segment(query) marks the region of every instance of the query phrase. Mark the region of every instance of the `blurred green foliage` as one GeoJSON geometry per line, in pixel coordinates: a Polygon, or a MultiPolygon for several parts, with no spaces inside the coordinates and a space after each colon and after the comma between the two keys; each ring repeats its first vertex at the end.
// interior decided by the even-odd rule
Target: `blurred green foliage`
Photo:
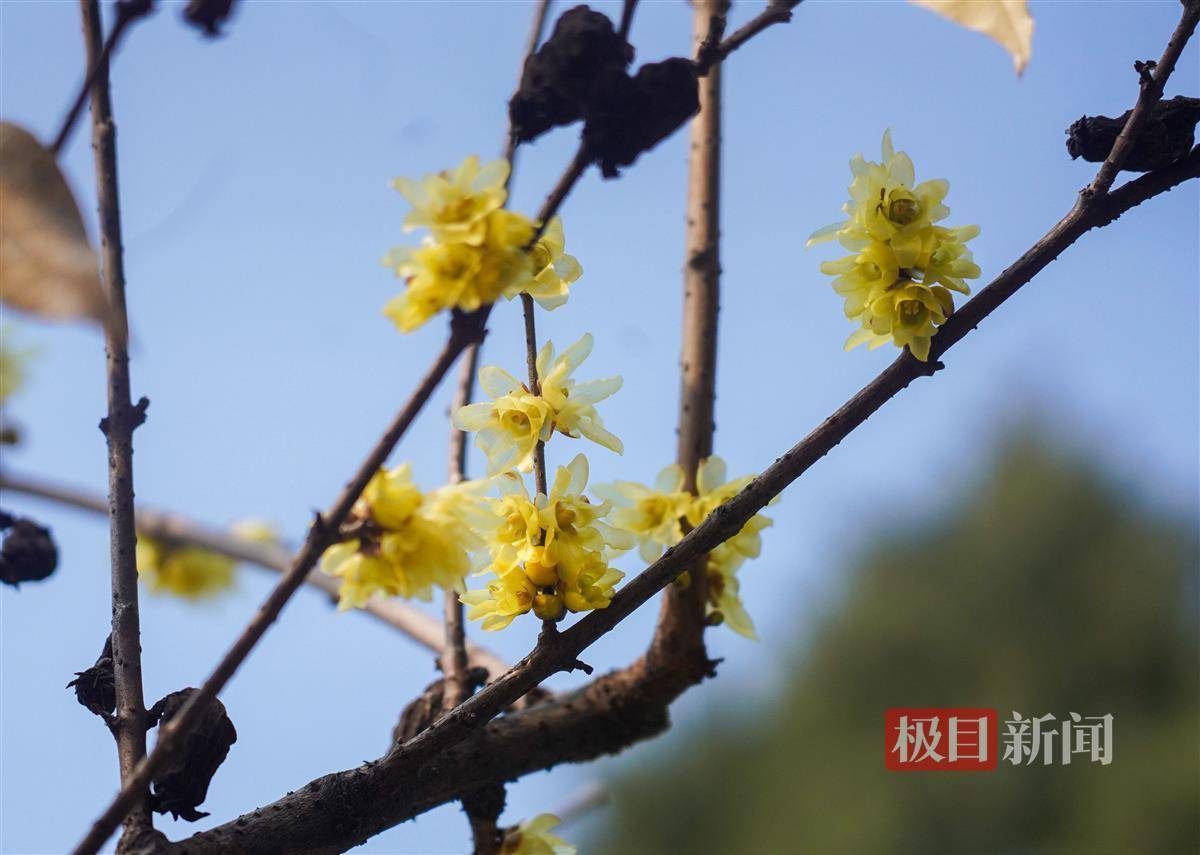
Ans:
{"type": "Polygon", "coordinates": [[[1200,853],[1200,639],[1198,633],[1196,526],[1148,509],[1090,465],[1032,438],[1032,433],[1003,447],[991,472],[932,522],[863,531],[868,544],[847,583],[848,588],[780,682],[778,699],[752,715],[727,704],[702,725],[689,727],[626,780],[614,782],[615,808],[604,838],[583,849],[593,853],[922,853],[1200,853]],[[1115,715],[1112,765],[1011,766],[984,773],[889,772],[884,769],[883,711],[891,706],[996,707],[1002,723],[1011,713],[1115,715]]]}

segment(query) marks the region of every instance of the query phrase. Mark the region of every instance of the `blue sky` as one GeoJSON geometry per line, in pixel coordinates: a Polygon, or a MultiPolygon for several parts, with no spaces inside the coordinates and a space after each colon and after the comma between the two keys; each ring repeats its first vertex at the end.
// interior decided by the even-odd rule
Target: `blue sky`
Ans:
{"type": "MultiPolygon", "coordinates": [[[[422,372],[444,333],[440,322],[403,337],[379,313],[399,284],[377,261],[401,236],[405,205],[387,182],[498,152],[531,7],[523,2],[249,2],[215,43],[182,26],[174,3],[132,30],[114,65],[114,82],[133,345],[133,393],[152,399],[148,422],[136,435],[137,498],[220,526],[249,515],[267,518],[298,540],[313,510],[327,505],[422,372]]],[[[1137,95],[1132,60],[1158,56],[1179,15],[1179,2],[1031,3],[1037,22],[1032,63],[1020,81],[1000,47],[904,2],[810,2],[732,57],[727,66],[718,447],[735,475],[762,469],[887,364],[893,350],[841,352],[850,327],[818,266],[833,250],[802,250],[807,233],[837,218],[854,152],[875,158],[886,126],[923,177],[948,177],[951,224],[981,224],[974,251],[987,279],[1006,267],[1066,211],[1095,168],[1066,157],[1063,129],[1082,113],[1120,114],[1137,95]]],[[[1141,496],[1195,515],[1198,467],[1198,194],[1194,181],[1079,242],[946,357],[947,370],[913,385],[818,465],[774,506],[763,557],[743,571],[743,592],[763,638],[757,645],[720,630],[710,635],[723,675],[683,699],[675,719],[685,724],[721,693],[767,701],[773,673],[832,592],[863,534],[885,521],[935,511],[981,468],[994,441],[1033,412],[1062,439],[1103,459],[1141,496]]],[[[8,495],[4,503],[50,523],[61,545],[61,569],[48,583],[0,591],[3,702],[0,723],[0,850],[58,852],[72,844],[116,788],[115,750],[102,726],[62,686],[95,658],[108,626],[107,531],[100,521],[8,495]]],[[[624,375],[625,389],[603,406],[606,424],[626,441],[624,457],[588,448],[594,480],[649,479],[673,456],[686,138],[678,133],[612,183],[591,172],[563,208],[568,247],[586,269],[567,307],[539,318],[540,331],[563,346],[589,330],[598,342],[584,376],[624,375]]],[[[213,783],[202,823],[158,823],[173,838],[228,819],[320,775],[379,755],[402,705],[434,677],[431,655],[360,616],[336,613],[307,591],[299,595],[223,695],[240,737],[213,783]]],[[[28,439],[5,457],[4,466],[101,490],[105,484],[103,348],[95,331],[21,321],[12,336],[37,350],[28,386],[10,404],[28,439]]],[[[50,139],[83,74],[77,3],[0,2],[0,113],[50,139]]],[[[246,567],[233,594],[201,606],[146,596],[143,609],[147,701],[202,679],[268,591],[270,578],[246,567]]],[[[531,214],[573,153],[575,130],[557,131],[521,153],[512,207],[531,214]]],[[[683,1],[645,2],[632,30],[640,62],[687,52],[691,12],[683,1]]],[[[363,852],[465,851],[465,820],[450,806],[372,840],[363,852]]],[[[445,476],[445,388],[396,451],[428,488],[445,476]]],[[[538,775],[511,789],[509,820],[556,808],[574,787],[614,768],[614,762],[538,775]]],[[[495,312],[484,360],[518,371],[522,363],[520,312],[514,303],[495,312]]],[[[586,658],[600,669],[624,663],[646,642],[652,609],[600,642],[586,658]]],[[[87,126],[75,133],[63,163],[91,225],[96,219],[87,126]]],[[[486,640],[514,659],[534,642],[532,620],[486,640]]],[[[1166,94],[1195,94],[1199,68],[1194,44],[1186,51],[1166,94]]],[[[577,447],[550,446],[551,463],[565,464],[577,447]]],[[[734,25],[760,7],[736,3],[734,25]]],[[[644,747],[615,762],[635,764],[644,747]]]]}

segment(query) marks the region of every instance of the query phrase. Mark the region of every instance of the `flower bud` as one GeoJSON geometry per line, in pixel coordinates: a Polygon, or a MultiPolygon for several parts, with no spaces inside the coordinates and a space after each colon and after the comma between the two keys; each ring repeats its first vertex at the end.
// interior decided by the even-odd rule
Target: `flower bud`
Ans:
{"type": "Polygon", "coordinates": [[[541,619],[555,621],[559,620],[564,616],[566,609],[562,597],[557,594],[538,593],[535,598],[533,608],[535,615],[541,619]]]}

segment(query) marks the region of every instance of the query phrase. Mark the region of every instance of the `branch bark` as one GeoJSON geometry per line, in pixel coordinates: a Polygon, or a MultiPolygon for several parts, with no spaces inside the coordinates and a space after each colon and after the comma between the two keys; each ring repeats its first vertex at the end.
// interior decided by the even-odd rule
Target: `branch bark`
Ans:
{"type": "MultiPolygon", "coordinates": [[[[551,674],[570,668],[585,648],[612,629],[699,558],[736,533],[756,513],[914,379],[934,373],[941,363],[922,363],[905,351],[885,370],[747,486],[618,592],[607,609],[590,613],[562,633],[542,637],[535,649],[511,670],[380,761],[322,777],[271,804],[171,846],[180,853],[259,852],[336,852],[363,842],[375,834],[459,796],[462,791],[490,782],[510,780],[562,763],[589,761],[665,731],[668,706],[679,694],[712,673],[687,660],[657,663],[649,658],[597,679],[582,689],[492,721],[495,716],[551,674]]],[[[1088,230],[1107,225],[1140,203],[1200,175],[1199,147],[1173,166],[1147,174],[1102,197],[1077,206],[1028,251],[950,319],[933,339],[939,357],[1088,230]]]]}
{"type": "MultiPolygon", "coordinates": [[[[721,69],[717,64],[698,83],[700,111],[692,121],[686,216],[684,282],[680,368],[681,380],[676,461],[684,471],[684,489],[695,494],[697,469],[700,461],[712,454],[715,419],[718,320],[720,289],[721,69]]],[[[690,584],[684,588],[673,585],[667,588],[649,655],[688,655],[705,659],[704,640],[707,580],[701,560],[689,573],[690,584]]],[[[729,8],[729,0],[693,0],[693,43],[697,56],[702,54],[715,21],[723,21],[729,8]]]]}
{"type": "MultiPolygon", "coordinates": [[[[202,705],[225,685],[301,583],[324,549],[332,542],[334,534],[373,473],[385,459],[461,351],[484,336],[492,305],[487,305],[468,315],[455,313],[451,322],[451,336],[428,375],[354,478],[347,486],[328,515],[317,520],[292,566],[260,609],[258,614],[211,674],[168,725],[162,728],[154,751],[141,762],[130,781],[96,821],[75,850],[76,855],[91,855],[107,840],[132,804],[137,787],[144,787],[181,733],[191,727],[202,705]]],[[[572,160],[544,202],[535,219],[538,224],[531,242],[532,246],[586,170],[592,159],[587,143],[581,143],[572,160]]],[[[711,65],[721,62],[722,54],[711,59],[711,65]]],[[[573,658],[565,664],[568,669],[578,662],[573,658]]],[[[735,48],[752,36],[752,32],[731,48],[735,48]]],[[[522,690],[521,696],[535,687],[535,683],[522,690]]],[[[800,0],[789,0],[789,10],[800,0]]],[[[543,633],[543,638],[551,638],[551,633],[543,633]]]]}
{"type": "MultiPolygon", "coordinates": [[[[289,568],[248,625],[200,687],[169,722],[160,727],[155,749],[141,761],[123,784],[121,791],[92,827],[76,849],[76,853],[95,853],[109,837],[181,737],[194,723],[208,701],[219,693],[309,574],[324,551],[336,541],[338,530],[369,480],[384,462],[462,351],[483,336],[483,327],[479,316],[455,316],[451,322],[451,333],[445,346],[413,394],[326,514],[317,518],[289,568]]],[[[133,583],[136,587],[136,570],[134,566],[133,583]]],[[[133,522],[130,505],[130,528],[133,522]]]]}
{"type": "Polygon", "coordinates": [[[1151,68],[1139,63],[1135,64],[1140,76],[1140,89],[1137,101],[1107,158],[1099,170],[1089,189],[1092,194],[1106,194],[1131,152],[1156,103],[1162,96],[1166,81],[1171,74],[1184,47],[1192,35],[1200,18],[1200,0],[1183,0],[1184,9],[1180,22],[1170,38],[1161,58],[1151,68]]]}
{"type": "Polygon", "coordinates": [[[80,0],[87,62],[94,71],[91,92],[92,131],[103,263],[103,283],[116,323],[106,327],[107,416],[100,422],[108,448],[108,513],[110,520],[110,555],[112,586],[112,635],[116,704],[112,727],[117,745],[121,783],[130,789],[128,814],[125,819],[127,836],[135,836],[152,827],[147,782],[134,783],[134,769],[146,754],[146,711],[143,694],[133,481],[133,432],[144,420],[148,399],[142,398],[136,407],[131,400],[127,334],[127,317],[116,146],[116,129],[112,111],[107,55],[103,41],[100,9],[97,0],[80,0]]]}

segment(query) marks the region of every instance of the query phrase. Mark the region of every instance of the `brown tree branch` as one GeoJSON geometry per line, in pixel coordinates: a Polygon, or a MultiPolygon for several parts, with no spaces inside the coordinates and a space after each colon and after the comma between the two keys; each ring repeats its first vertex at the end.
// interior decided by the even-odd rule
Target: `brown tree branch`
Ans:
{"type": "MultiPolygon", "coordinates": [[[[451,335],[428,375],[352,481],[348,484],[329,514],[317,520],[292,566],[260,609],[259,613],[230,649],[214,671],[167,725],[161,728],[155,750],[141,762],[131,780],[99,817],[74,851],[78,855],[93,855],[112,833],[133,802],[135,787],[145,786],[181,733],[191,727],[202,705],[225,685],[301,583],[324,549],[333,542],[337,530],[366,484],[432,393],[433,389],[463,349],[482,338],[493,306],[489,304],[468,315],[455,313],[451,323],[451,335]]],[[[567,168],[547,197],[535,218],[536,228],[530,247],[536,241],[590,164],[592,156],[586,143],[581,143],[567,168]]],[[[576,658],[565,664],[568,669],[578,664],[576,658]]],[[[523,689],[522,695],[533,689],[535,684],[523,689]]]]}
{"type": "MultiPolygon", "coordinates": [[[[582,689],[492,721],[496,715],[551,674],[569,668],[586,647],[612,629],[697,560],[741,529],[750,518],[914,379],[934,373],[941,364],[920,362],[906,352],[832,415],[617,593],[608,609],[591,612],[565,631],[541,638],[536,648],[510,671],[380,761],[318,779],[271,804],[172,846],[181,853],[241,851],[338,852],[488,782],[509,780],[562,763],[590,760],[663,732],[667,726],[667,705],[710,672],[689,661],[656,663],[648,658],[597,679],[582,689]]],[[[1133,207],[1200,174],[1200,147],[1171,167],[1151,172],[1102,197],[1080,204],[948,321],[933,339],[935,353],[940,356],[1088,230],[1107,225],[1133,207]]]]}
{"type": "MultiPolygon", "coordinates": [[[[695,494],[698,464],[713,453],[715,414],[720,267],[721,68],[717,64],[698,83],[700,110],[691,123],[687,198],[680,376],[681,380],[676,461],[684,471],[684,489],[695,494]]],[[[649,655],[681,655],[686,651],[698,659],[705,658],[704,640],[707,580],[702,562],[689,571],[686,589],[674,585],[667,587],[649,655]]],[[[713,21],[723,21],[729,8],[729,0],[693,0],[692,34],[695,51],[701,56],[712,31],[713,21]]]]}
{"type": "MultiPolygon", "coordinates": [[[[700,73],[704,74],[713,66],[721,62],[755,36],[774,25],[789,22],[792,17],[792,12],[803,0],[769,0],[763,11],[719,43],[714,51],[701,51],[697,57],[700,73]]],[[[721,27],[725,26],[723,14],[721,20],[721,27]]]]}
{"type": "Polygon", "coordinates": [[[1089,188],[1091,193],[1104,194],[1108,191],[1134,146],[1157,101],[1161,98],[1167,80],[1171,74],[1184,47],[1192,35],[1200,18],[1200,0],[1183,0],[1184,9],[1180,22],[1170,38],[1158,63],[1135,64],[1140,76],[1140,87],[1139,96],[1123,128],[1089,188]]]}
{"type": "MultiPolygon", "coordinates": [[[[286,573],[291,563],[291,554],[282,547],[246,541],[221,530],[200,525],[182,516],[138,506],[136,510],[136,529],[139,534],[169,543],[193,546],[279,574],[286,573]]],[[[373,598],[360,610],[400,631],[433,652],[441,652],[445,631],[443,625],[422,611],[400,600],[373,598]]],[[[8,490],[81,510],[107,514],[107,501],[102,497],[78,489],[21,476],[6,471],[0,475],[0,491],[8,490]]],[[[493,652],[467,642],[467,653],[470,665],[484,667],[494,676],[498,676],[510,666],[493,652]]],[[[306,584],[322,592],[332,603],[338,601],[340,582],[314,569],[306,579],[306,584]]]]}
{"type": "Polygon", "coordinates": [[[116,708],[110,724],[116,740],[122,785],[129,788],[129,811],[125,818],[127,835],[137,835],[152,827],[152,816],[147,804],[148,782],[134,783],[134,769],[146,753],[146,711],[143,695],[133,479],[133,432],[144,420],[148,399],[142,398],[136,407],[131,400],[127,329],[127,316],[116,145],[116,129],[113,117],[107,59],[103,42],[101,13],[97,0],[80,0],[84,37],[88,66],[95,70],[91,93],[92,132],[102,250],[104,288],[116,323],[106,328],[107,415],[99,425],[106,437],[108,453],[108,503],[112,589],[112,635],[116,708]]]}
{"type": "MultiPolygon", "coordinates": [[[[408,428],[461,352],[483,336],[483,328],[476,316],[456,316],[451,320],[451,333],[443,349],[408,401],[325,515],[318,516],[289,568],[248,625],[200,687],[169,722],[160,727],[155,749],[139,763],[114,800],[95,823],[75,851],[94,854],[108,838],[184,732],[192,726],[209,698],[215,697],[232,676],[308,575],[325,550],[337,540],[337,533],[362,491],[408,428]]],[[[136,588],[136,571],[133,567],[133,583],[136,588]]]]}
{"type": "Polygon", "coordinates": [[[50,151],[57,157],[64,147],[86,102],[95,82],[102,71],[107,79],[110,58],[129,25],[153,10],[153,0],[128,0],[115,4],[115,19],[113,27],[98,53],[93,57],[89,56],[89,62],[83,83],[65,117],[59,131],[50,146],[50,151]]]}

